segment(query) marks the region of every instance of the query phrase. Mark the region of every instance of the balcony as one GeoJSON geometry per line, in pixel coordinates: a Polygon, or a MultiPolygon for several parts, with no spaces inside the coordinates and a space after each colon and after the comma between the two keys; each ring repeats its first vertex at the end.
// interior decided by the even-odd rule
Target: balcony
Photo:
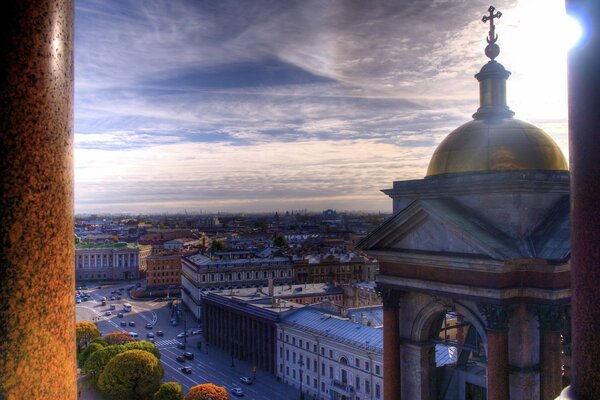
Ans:
{"type": "Polygon", "coordinates": [[[354,392],[354,388],[353,386],[338,380],[332,380],[331,385],[331,390],[337,391],[336,392],[346,396],[353,396],[354,392]]]}

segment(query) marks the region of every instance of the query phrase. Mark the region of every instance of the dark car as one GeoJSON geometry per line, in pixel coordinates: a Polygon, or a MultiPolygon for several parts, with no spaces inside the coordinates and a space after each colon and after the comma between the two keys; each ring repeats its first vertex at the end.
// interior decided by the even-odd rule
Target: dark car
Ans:
{"type": "Polygon", "coordinates": [[[183,356],[186,358],[190,360],[194,359],[194,354],[190,352],[185,352],[184,351],[183,356]]]}
{"type": "Polygon", "coordinates": [[[157,332],[156,330],[156,335],[162,337],[164,334],[164,332],[160,330],[158,330],[157,332]]]}
{"type": "Polygon", "coordinates": [[[147,338],[154,338],[154,334],[152,332],[148,332],[146,335],[147,338]]]}
{"type": "Polygon", "coordinates": [[[145,326],[146,329],[152,329],[153,327],[154,326],[150,323],[147,323],[145,326]]]}
{"type": "Polygon", "coordinates": [[[180,362],[184,362],[186,361],[186,357],[182,356],[184,355],[180,355],[176,357],[176,361],[180,362]]]}
{"type": "Polygon", "coordinates": [[[136,325],[134,321],[130,321],[129,324],[129,326],[131,326],[135,327],[136,325]]]}
{"type": "Polygon", "coordinates": [[[118,313],[117,316],[119,318],[123,318],[124,317],[123,313],[118,313]]]}
{"type": "Polygon", "coordinates": [[[188,375],[192,373],[192,368],[188,366],[186,366],[179,369],[183,372],[183,373],[188,374],[188,375]]]}
{"type": "Polygon", "coordinates": [[[187,346],[183,343],[179,342],[177,344],[177,348],[181,349],[185,349],[186,347],[187,346]]]}
{"type": "Polygon", "coordinates": [[[125,327],[127,326],[127,322],[125,321],[121,321],[120,324],[120,326],[125,327]]]}

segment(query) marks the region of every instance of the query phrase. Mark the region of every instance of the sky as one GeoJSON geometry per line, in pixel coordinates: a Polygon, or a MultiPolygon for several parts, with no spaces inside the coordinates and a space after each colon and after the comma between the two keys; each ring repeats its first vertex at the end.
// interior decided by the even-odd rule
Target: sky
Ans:
{"type": "MultiPolygon", "coordinates": [[[[424,178],[432,151],[449,132],[469,120],[478,107],[478,84],[473,76],[488,61],[483,51],[489,26],[481,21],[490,3],[478,0],[362,1],[340,0],[289,1],[77,0],[76,5],[75,44],[75,213],[259,212],[305,209],[316,211],[326,209],[391,212],[392,201],[379,190],[392,187],[392,181],[424,178]]],[[[567,50],[563,0],[498,0],[493,5],[503,13],[496,26],[501,53],[497,60],[513,73],[508,82],[508,103],[518,118],[536,124],[552,136],[567,156],[566,54],[567,50]]]]}

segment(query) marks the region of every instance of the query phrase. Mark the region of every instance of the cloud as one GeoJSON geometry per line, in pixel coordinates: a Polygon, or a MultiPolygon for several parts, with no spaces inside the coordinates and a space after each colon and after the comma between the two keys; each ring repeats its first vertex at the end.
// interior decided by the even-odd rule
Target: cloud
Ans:
{"type": "MultiPolygon", "coordinates": [[[[479,1],[330,1],[203,1],[166,0],[152,2],[83,0],[76,3],[76,79],[75,83],[76,207],[78,211],[161,210],[172,208],[239,209],[296,207],[305,208],[391,209],[391,202],[377,190],[390,186],[393,180],[422,178],[435,146],[452,130],[469,119],[478,106],[476,73],[485,62],[483,51],[487,29],[479,20],[489,4],[479,1]]],[[[499,23],[501,60],[514,74],[509,83],[509,102],[518,115],[545,128],[566,148],[565,78],[558,79],[562,65],[551,52],[541,57],[530,56],[543,30],[537,19],[523,22],[532,11],[529,2],[506,0],[494,4],[505,13],[499,23]],[[522,26],[531,26],[523,36],[522,26]]],[[[535,5],[558,10],[560,1],[529,0],[535,5]]]]}

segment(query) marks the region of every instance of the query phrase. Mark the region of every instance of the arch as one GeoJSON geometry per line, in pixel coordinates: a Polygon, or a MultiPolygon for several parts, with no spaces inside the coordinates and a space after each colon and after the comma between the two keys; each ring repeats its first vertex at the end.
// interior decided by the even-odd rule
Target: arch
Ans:
{"type": "Polygon", "coordinates": [[[437,318],[448,310],[448,308],[453,308],[457,313],[461,315],[473,325],[477,331],[487,353],[487,336],[484,323],[480,318],[478,312],[474,312],[466,305],[456,301],[453,302],[451,307],[445,306],[439,301],[432,300],[419,311],[413,322],[411,333],[411,340],[417,342],[421,342],[429,340],[432,325],[437,318]]]}
{"type": "Polygon", "coordinates": [[[340,364],[345,365],[349,364],[348,363],[347,358],[345,356],[341,356],[343,357],[340,357],[340,364]]]}

